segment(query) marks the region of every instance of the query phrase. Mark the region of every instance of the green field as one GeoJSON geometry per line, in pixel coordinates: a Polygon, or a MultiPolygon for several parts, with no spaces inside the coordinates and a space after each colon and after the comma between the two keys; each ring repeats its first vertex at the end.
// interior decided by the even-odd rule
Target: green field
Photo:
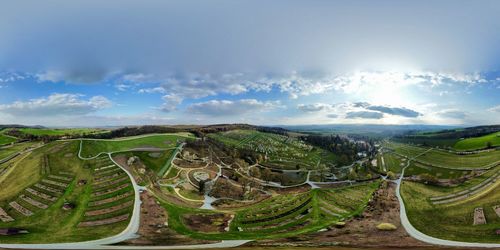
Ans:
{"type": "Polygon", "coordinates": [[[266,133],[253,130],[234,130],[225,132],[208,134],[208,136],[227,145],[238,149],[249,150],[259,153],[264,160],[258,163],[271,167],[276,168],[293,169],[298,167],[302,168],[313,169],[320,163],[327,165],[335,163],[336,157],[333,153],[327,151],[307,144],[294,138],[270,133],[266,133]],[[267,154],[267,160],[265,159],[267,154]]]}
{"type": "Polygon", "coordinates": [[[16,141],[18,140],[14,137],[6,135],[0,132],[0,146],[2,145],[9,144],[16,141]]]}
{"type": "MultiPolygon", "coordinates": [[[[16,227],[26,229],[31,233],[2,238],[2,243],[39,243],[70,242],[90,240],[115,235],[124,230],[128,223],[127,221],[102,226],[88,227],[78,227],[79,223],[84,219],[83,214],[86,210],[87,204],[91,200],[92,184],[92,166],[96,165],[98,161],[83,161],[78,158],[76,153],[79,146],[78,140],[71,142],[54,142],[36,150],[22,158],[15,158],[17,166],[0,179],[2,190],[0,194],[0,206],[16,220],[12,222],[0,222],[0,227],[16,227]],[[43,173],[43,156],[47,156],[50,174],[58,174],[62,171],[71,173],[69,185],[54,203],[48,203],[49,207],[45,209],[37,208],[21,199],[18,195],[22,194],[43,203],[47,202],[23,190],[29,187],[36,189],[33,185],[39,183],[43,179],[50,178],[49,173],[43,173]],[[10,201],[15,201],[34,212],[32,216],[26,217],[19,213],[8,205],[10,201]],[[65,210],[61,208],[65,201],[71,202],[77,206],[71,210],[65,210]],[[90,184],[82,185],[77,185],[77,180],[87,180],[90,184]]],[[[54,195],[54,194],[38,188],[38,192],[54,195]]]]}
{"type": "Polygon", "coordinates": [[[471,186],[470,182],[478,183],[478,181],[473,180],[463,184],[464,187],[449,188],[428,186],[423,184],[410,182],[403,182],[401,193],[404,200],[408,216],[412,225],[420,231],[431,236],[444,239],[473,242],[477,242],[500,243],[500,238],[494,233],[500,224],[500,217],[496,215],[492,207],[499,204],[500,198],[500,186],[486,194],[470,200],[465,203],[440,205],[432,205],[428,198],[462,190],[467,186],[471,186]],[[475,207],[483,207],[487,224],[473,226],[473,215],[475,207]]]}
{"type": "Polygon", "coordinates": [[[141,148],[151,148],[168,149],[172,149],[177,146],[177,141],[184,141],[184,140],[194,138],[192,134],[186,133],[178,133],[174,134],[158,134],[143,136],[131,137],[123,139],[101,140],[82,140],[82,148],[81,157],[93,157],[103,152],[117,152],[124,151],[132,149],[141,148]]]}
{"type": "Polygon", "coordinates": [[[491,143],[492,148],[493,147],[500,146],[500,132],[495,132],[497,133],[494,133],[479,137],[471,138],[464,139],[457,142],[453,147],[456,150],[464,151],[469,150],[476,150],[485,148],[488,146],[488,142],[491,143]]]}

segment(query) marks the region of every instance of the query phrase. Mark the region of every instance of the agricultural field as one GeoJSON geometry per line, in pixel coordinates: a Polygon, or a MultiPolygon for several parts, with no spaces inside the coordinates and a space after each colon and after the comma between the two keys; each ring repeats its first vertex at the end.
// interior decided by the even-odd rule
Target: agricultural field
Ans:
{"type": "MultiPolygon", "coordinates": [[[[78,141],[70,142],[53,142],[15,159],[15,166],[4,176],[0,176],[0,183],[2,187],[0,194],[0,206],[6,215],[0,222],[0,227],[14,227],[26,229],[29,233],[2,238],[2,243],[42,243],[83,241],[115,235],[124,230],[128,223],[128,217],[119,221],[103,223],[98,226],[85,222],[92,221],[96,222],[115,217],[117,212],[130,213],[130,208],[113,213],[100,212],[87,214],[88,212],[117,205],[112,202],[93,207],[92,203],[99,200],[113,198],[122,190],[101,196],[95,195],[97,186],[104,180],[107,186],[113,179],[124,175],[123,171],[110,162],[109,158],[86,161],[80,160],[77,156],[79,145],[78,141]],[[113,167],[115,171],[97,175],[94,170],[104,165],[113,167]]],[[[127,176],[121,183],[131,183],[127,176]]],[[[112,188],[106,186],[107,191],[112,188]]]]}
{"type": "Polygon", "coordinates": [[[225,132],[209,134],[208,136],[223,143],[228,146],[246,150],[250,150],[261,154],[262,158],[260,164],[275,168],[290,169],[302,168],[313,169],[320,163],[327,164],[331,164],[335,163],[335,156],[333,153],[314,147],[294,138],[286,136],[250,130],[234,130],[225,132]]]}
{"type": "Polygon", "coordinates": [[[497,133],[493,133],[483,136],[479,137],[469,138],[461,140],[454,144],[453,148],[456,150],[462,151],[471,150],[477,150],[487,148],[489,144],[491,147],[495,147],[500,146],[500,132],[495,132],[497,133]]]}
{"type": "Polygon", "coordinates": [[[140,149],[157,149],[161,150],[170,149],[174,149],[180,141],[184,141],[187,139],[195,139],[190,133],[179,133],[177,134],[169,134],[151,135],[108,140],[100,140],[82,139],[82,147],[81,156],[86,158],[90,157],[94,157],[103,152],[117,152],[134,149],[138,149],[137,151],[141,151],[140,149]]]}
{"type": "Polygon", "coordinates": [[[61,129],[53,128],[55,129],[49,128],[19,128],[15,130],[17,130],[25,134],[29,134],[37,136],[45,136],[43,135],[52,136],[63,136],[68,135],[70,136],[75,135],[94,134],[105,133],[110,131],[108,130],[101,129],[85,128],[67,128],[61,129]]]}

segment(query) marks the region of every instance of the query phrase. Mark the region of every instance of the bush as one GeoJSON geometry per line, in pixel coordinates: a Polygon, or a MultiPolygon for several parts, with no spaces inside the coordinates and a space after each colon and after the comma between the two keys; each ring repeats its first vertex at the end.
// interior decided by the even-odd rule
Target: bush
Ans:
{"type": "Polygon", "coordinates": [[[397,229],[398,228],[394,225],[390,223],[381,223],[375,227],[377,227],[377,229],[384,231],[392,231],[397,229]]]}

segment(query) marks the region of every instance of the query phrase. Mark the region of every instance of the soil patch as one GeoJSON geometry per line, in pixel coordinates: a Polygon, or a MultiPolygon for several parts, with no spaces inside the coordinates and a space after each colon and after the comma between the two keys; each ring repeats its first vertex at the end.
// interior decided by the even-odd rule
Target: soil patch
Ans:
{"type": "Polygon", "coordinates": [[[228,227],[231,217],[229,214],[225,214],[219,213],[221,214],[194,214],[184,215],[183,218],[185,225],[191,229],[191,230],[199,232],[199,231],[204,232],[225,232],[225,228],[228,227]]]}

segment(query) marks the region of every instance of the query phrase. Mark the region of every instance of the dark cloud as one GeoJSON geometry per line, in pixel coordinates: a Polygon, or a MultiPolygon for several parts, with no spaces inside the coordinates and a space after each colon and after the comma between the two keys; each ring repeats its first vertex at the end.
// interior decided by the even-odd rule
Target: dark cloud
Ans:
{"type": "Polygon", "coordinates": [[[401,108],[382,106],[366,106],[365,108],[369,110],[377,111],[388,114],[406,117],[417,117],[422,114],[420,114],[420,113],[410,109],[405,108],[401,108]]]}
{"type": "Polygon", "coordinates": [[[346,113],[346,118],[349,119],[355,119],[359,118],[366,119],[382,119],[383,117],[383,113],[378,112],[366,111],[352,111],[354,112],[350,112],[346,113]]]}

